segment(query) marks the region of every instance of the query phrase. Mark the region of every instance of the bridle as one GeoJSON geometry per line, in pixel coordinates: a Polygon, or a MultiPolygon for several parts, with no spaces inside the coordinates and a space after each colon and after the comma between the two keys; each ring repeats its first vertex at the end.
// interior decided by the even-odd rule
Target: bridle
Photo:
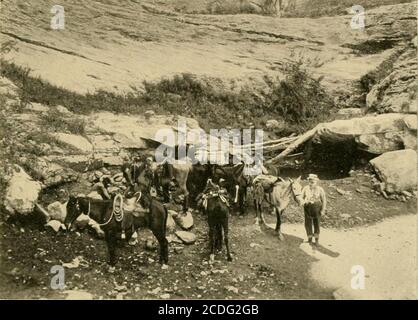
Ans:
{"type": "Polygon", "coordinates": [[[289,184],[291,192],[296,203],[297,201],[299,204],[298,197],[299,197],[303,194],[302,193],[298,193],[296,194],[294,190],[293,186],[295,182],[291,179],[290,180],[290,186],[289,184]]]}

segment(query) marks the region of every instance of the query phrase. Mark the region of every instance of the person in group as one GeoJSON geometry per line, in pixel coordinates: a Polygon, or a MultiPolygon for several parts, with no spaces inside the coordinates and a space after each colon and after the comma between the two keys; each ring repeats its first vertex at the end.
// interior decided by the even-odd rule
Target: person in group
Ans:
{"type": "Polygon", "coordinates": [[[111,178],[107,176],[102,176],[93,186],[93,191],[95,191],[101,196],[103,200],[110,200],[112,197],[111,193],[109,190],[109,186],[110,188],[112,184],[112,180],[111,178]]]}
{"type": "Polygon", "coordinates": [[[309,174],[307,179],[309,184],[303,188],[302,193],[302,203],[304,207],[305,227],[309,243],[312,243],[312,238],[315,238],[315,245],[319,244],[320,225],[321,217],[325,214],[326,210],[327,202],[326,194],[324,190],[319,184],[319,179],[317,175],[313,174],[309,174]]]}
{"type": "Polygon", "coordinates": [[[128,185],[128,188],[134,188],[140,174],[146,165],[144,164],[139,156],[134,156],[136,157],[133,157],[132,161],[127,161],[123,164],[121,170],[122,168],[123,175],[128,185]]]}

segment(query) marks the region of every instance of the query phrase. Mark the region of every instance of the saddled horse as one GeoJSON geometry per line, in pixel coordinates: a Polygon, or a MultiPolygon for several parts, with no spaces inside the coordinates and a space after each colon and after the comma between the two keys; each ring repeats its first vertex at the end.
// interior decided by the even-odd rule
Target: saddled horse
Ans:
{"type": "Polygon", "coordinates": [[[245,214],[245,205],[247,193],[247,189],[250,184],[250,179],[244,175],[245,163],[241,162],[234,165],[226,165],[222,166],[217,164],[212,164],[212,177],[216,184],[219,180],[221,178],[225,179],[227,188],[232,197],[233,195],[234,203],[238,203],[239,209],[241,215],[245,214]]]}
{"type": "MultiPolygon", "coordinates": [[[[296,203],[301,204],[302,185],[300,183],[301,176],[295,180],[289,179],[285,180],[281,179],[277,179],[272,185],[271,200],[271,204],[273,205],[276,216],[276,225],[275,230],[278,235],[280,240],[284,239],[281,233],[282,216],[290,201],[292,197],[296,203]]],[[[255,197],[260,201],[264,195],[264,186],[259,182],[255,182],[254,188],[257,192],[255,193],[255,197]]],[[[258,205],[260,206],[256,206],[256,224],[265,224],[265,222],[261,206],[261,204],[258,205]]]]}
{"type": "MultiPolygon", "coordinates": [[[[205,211],[207,215],[209,230],[209,238],[210,256],[210,260],[213,261],[214,259],[215,249],[221,250],[222,245],[222,237],[226,247],[227,260],[232,262],[232,257],[230,252],[229,241],[229,208],[228,203],[224,200],[220,190],[209,193],[206,199],[206,206],[205,211]]],[[[212,182],[209,179],[208,184],[212,182]]]]}
{"type": "MultiPolygon", "coordinates": [[[[116,263],[116,250],[118,234],[122,233],[122,223],[119,219],[121,208],[116,206],[114,200],[99,200],[83,197],[77,197],[71,196],[67,204],[67,215],[64,222],[68,230],[73,222],[83,213],[87,215],[98,223],[101,227],[105,234],[105,238],[109,254],[109,264],[113,267],[116,263]]],[[[160,248],[159,259],[160,263],[164,264],[168,264],[168,242],[166,238],[166,227],[168,215],[167,209],[159,202],[155,200],[146,192],[139,191],[135,194],[137,203],[148,211],[137,216],[131,216],[129,223],[125,224],[126,239],[129,241],[134,231],[140,227],[145,227],[150,229],[159,243],[160,248]]],[[[128,219],[128,214],[126,214],[124,219],[128,219]]]]}

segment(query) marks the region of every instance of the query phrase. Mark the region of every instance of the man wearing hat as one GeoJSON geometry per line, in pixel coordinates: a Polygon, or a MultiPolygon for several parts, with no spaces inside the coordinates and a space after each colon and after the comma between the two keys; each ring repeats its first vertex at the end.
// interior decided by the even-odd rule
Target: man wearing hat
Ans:
{"type": "Polygon", "coordinates": [[[309,174],[307,179],[309,184],[303,188],[302,193],[302,202],[304,206],[305,223],[305,227],[308,238],[308,242],[312,244],[312,238],[315,237],[315,244],[319,245],[320,223],[321,215],[325,214],[326,210],[327,201],[325,192],[323,188],[318,185],[319,179],[317,175],[313,174],[309,174]]]}

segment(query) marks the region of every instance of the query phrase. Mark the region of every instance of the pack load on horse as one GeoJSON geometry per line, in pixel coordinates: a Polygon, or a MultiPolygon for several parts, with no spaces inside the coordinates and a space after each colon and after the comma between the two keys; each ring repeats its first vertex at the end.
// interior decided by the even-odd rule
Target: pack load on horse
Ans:
{"type": "Polygon", "coordinates": [[[198,208],[202,208],[206,214],[208,198],[209,199],[215,197],[219,197],[229,208],[229,202],[228,198],[229,196],[228,191],[224,188],[222,186],[223,181],[224,183],[224,179],[220,178],[219,185],[214,183],[213,183],[212,179],[208,178],[206,186],[202,193],[198,196],[198,200],[197,204],[198,208]]]}
{"type": "Polygon", "coordinates": [[[247,189],[250,184],[250,178],[244,175],[245,163],[241,162],[234,165],[223,165],[223,166],[216,164],[212,164],[212,177],[215,182],[222,178],[225,180],[225,184],[228,191],[233,198],[233,203],[238,204],[239,208],[240,215],[243,215],[245,212],[245,205],[247,193],[247,189]]]}
{"type": "Polygon", "coordinates": [[[295,181],[289,178],[286,180],[280,178],[269,176],[260,176],[255,178],[253,182],[254,198],[256,210],[256,225],[265,224],[262,208],[262,202],[265,198],[266,192],[270,192],[270,203],[273,207],[276,214],[276,224],[275,231],[279,234],[279,239],[283,239],[281,232],[281,218],[290,201],[291,197],[300,205],[301,203],[302,187],[300,183],[301,177],[298,177],[295,181]]]}
{"type": "Polygon", "coordinates": [[[203,200],[205,203],[205,210],[207,215],[209,230],[210,261],[213,261],[215,257],[215,249],[221,250],[222,244],[222,237],[226,247],[228,261],[232,261],[232,257],[230,252],[228,235],[229,231],[228,221],[229,217],[229,207],[224,195],[223,189],[215,184],[209,179],[207,183],[207,192],[208,196],[203,200]]]}

